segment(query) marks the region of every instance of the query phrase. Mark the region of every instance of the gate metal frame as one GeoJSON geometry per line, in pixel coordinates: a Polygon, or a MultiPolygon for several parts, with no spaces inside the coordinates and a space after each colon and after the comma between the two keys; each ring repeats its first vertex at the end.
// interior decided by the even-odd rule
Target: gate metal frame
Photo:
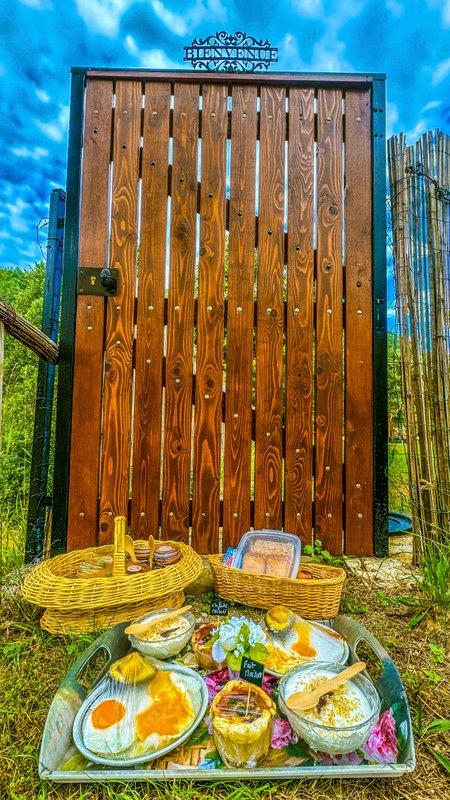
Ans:
{"type": "MultiPolygon", "coordinates": [[[[259,85],[276,84],[327,87],[335,85],[356,88],[365,85],[371,89],[372,113],[372,175],[373,337],[374,480],[374,554],[380,557],[388,555],[388,494],[387,471],[388,460],[387,409],[386,252],[386,122],[385,75],[378,73],[315,73],[273,72],[268,74],[230,74],[229,82],[240,81],[259,85]]],[[[170,70],[100,69],[72,68],[68,157],[66,225],[64,255],[62,306],[60,333],[60,352],[56,428],[52,547],[52,555],[66,549],[73,379],[77,271],[80,217],[81,178],[84,111],[84,96],[87,78],[111,76],[126,79],[139,79],[144,75],[155,80],[162,78],[179,82],[198,81],[203,77],[212,82],[224,82],[225,73],[217,73],[170,70]]]]}

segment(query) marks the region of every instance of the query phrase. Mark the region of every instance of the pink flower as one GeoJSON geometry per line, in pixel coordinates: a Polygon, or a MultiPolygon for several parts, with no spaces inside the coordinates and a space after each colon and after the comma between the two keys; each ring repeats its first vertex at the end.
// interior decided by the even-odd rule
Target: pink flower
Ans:
{"type": "Polygon", "coordinates": [[[277,683],[278,679],[274,676],[265,673],[263,677],[262,688],[269,697],[272,697],[273,691],[277,683]]]}
{"type": "Polygon", "coordinates": [[[345,754],[337,754],[333,755],[320,752],[311,751],[314,758],[319,764],[328,766],[337,765],[347,765],[351,764],[358,765],[362,763],[362,759],[356,751],[345,754]]]}
{"type": "Polygon", "coordinates": [[[287,720],[283,719],[279,717],[275,717],[273,727],[273,731],[271,745],[274,749],[281,749],[289,744],[298,742],[298,737],[287,720]]]}
{"type": "Polygon", "coordinates": [[[227,682],[229,678],[228,672],[228,668],[225,667],[213,673],[209,674],[204,677],[204,680],[208,690],[209,702],[210,704],[214,698],[219,691],[224,687],[227,682]]]}
{"type": "Polygon", "coordinates": [[[383,764],[393,763],[397,760],[398,749],[395,720],[391,709],[387,709],[382,715],[362,748],[365,757],[370,761],[376,761],[383,764]]]}

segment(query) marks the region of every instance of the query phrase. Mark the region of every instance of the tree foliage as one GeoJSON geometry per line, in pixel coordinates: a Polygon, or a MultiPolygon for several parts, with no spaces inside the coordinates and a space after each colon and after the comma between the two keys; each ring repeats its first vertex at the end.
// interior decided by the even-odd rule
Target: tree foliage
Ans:
{"type": "MultiPolygon", "coordinates": [[[[4,512],[9,511],[18,504],[23,508],[27,501],[33,432],[38,357],[17,340],[5,334],[5,347],[2,424],[2,436],[0,456],[0,507],[4,512]]],[[[40,262],[28,271],[17,269],[0,269],[0,298],[11,304],[15,310],[24,316],[36,326],[41,327],[45,271],[45,264],[40,262]]]]}

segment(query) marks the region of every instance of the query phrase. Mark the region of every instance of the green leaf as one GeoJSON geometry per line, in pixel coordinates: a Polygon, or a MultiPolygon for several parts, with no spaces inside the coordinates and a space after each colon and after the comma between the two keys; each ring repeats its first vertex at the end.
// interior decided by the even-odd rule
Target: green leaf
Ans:
{"type": "Polygon", "coordinates": [[[242,661],[242,655],[236,656],[235,657],[234,652],[231,652],[227,654],[227,662],[231,669],[234,670],[240,670],[241,665],[242,661]]]}
{"type": "Polygon", "coordinates": [[[257,643],[249,648],[249,656],[251,659],[260,663],[264,663],[269,656],[269,652],[267,648],[261,643],[257,643]]]}
{"type": "Polygon", "coordinates": [[[432,684],[434,685],[441,681],[443,679],[441,675],[438,673],[432,670],[423,670],[423,672],[427,677],[432,684]]]}
{"type": "Polygon", "coordinates": [[[423,735],[441,733],[446,731],[450,731],[450,720],[444,719],[437,719],[432,721],[429,725],[427,725],[423,732],[423,735]]]}
{"type": "Polygon", "coordinates": [[[427,747],[434,757],[439,764],[450,774],[450,760],[437,751],[432,746],[427,743],[427,747]]]}
{"type": "Polygon", "coordinates": [[[416,712],[417,726],[417,732],[420,737],[422,734],[422,702],[419,700],[417,704],[416,712]]]}
{"type": "Polygon", "coordinates": [[[432,656],[432,660],[440,664],[445,664],[445,651],[444,647],[439,647],[432,643],[429,643],[429,648],[431,652],[432,656]]]}
{"type": "Polygon", "coordinates": [[[418,604],[416,598],[404,597],[396,597],[394,598],[388,598],[388,602],[393,605],[398,605],[416,608],[418,604]]]}
{"type": "Polygon", "coordinates": [[[205,743],[209,739],[210,735],[208,731],[208,724],[203,721],[200,725],[193,733],[186,743],[185,747],[186,746],[192,747],[200,745],[205,743]]]}
{"type": "Polygon", "coordinates": [[[429,609],[428,608],[421,612],[411,619],[408,625],[408,629],[411,630],[421,622],[427,614],[429,609]]]}
{"type": "Polygon", "coordinates": [[[301,758],[305,758],[309,756],[309,752],[307,746],[304,742],[300,741],[296,743],[289,744],[284,748],[286,753],[291,756],[301,758]]]}

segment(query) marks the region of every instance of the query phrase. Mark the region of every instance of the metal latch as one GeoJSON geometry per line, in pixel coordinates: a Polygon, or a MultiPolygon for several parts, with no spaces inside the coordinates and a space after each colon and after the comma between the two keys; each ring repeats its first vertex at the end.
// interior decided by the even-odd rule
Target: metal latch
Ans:
{"type": "Polygon", "coordinates": [[[77,281],[77,294],[107,296],[113,296],[117,295],[118,287],[119,269],[115,268],[101,267],[87,267],[79,269],[77,281]]]}

